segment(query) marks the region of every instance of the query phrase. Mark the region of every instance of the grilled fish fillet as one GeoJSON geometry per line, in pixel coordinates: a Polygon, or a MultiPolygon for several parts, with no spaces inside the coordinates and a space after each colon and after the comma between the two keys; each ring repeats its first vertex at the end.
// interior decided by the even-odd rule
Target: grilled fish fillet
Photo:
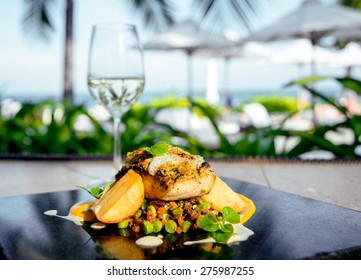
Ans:
{"type": "Polygon", "coordinates": [[[169,201],[184,199],[208,194],[211,190],[217,177],[209,165],[202,156],[193,155],[179,148],[168,145],[169,154],[158,156],[153,156],[144,148],[128,153],[125,164],[115,177],[118,181],[130,168],[140,174],[143,180],[144,186],[145,197],[149,199],[159,199],[169,201]]]}

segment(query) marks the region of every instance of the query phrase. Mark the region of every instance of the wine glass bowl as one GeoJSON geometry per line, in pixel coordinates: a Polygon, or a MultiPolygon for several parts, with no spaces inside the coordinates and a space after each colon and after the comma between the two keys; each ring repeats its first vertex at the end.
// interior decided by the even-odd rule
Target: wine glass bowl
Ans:
{"type": "Polygon", "coordinates": [[[113,77],[115,78],[94,77],[88,76],[88,85],[91,93],[93,97],[100,103],[105,106],[112,115],[112,116],[117,115],[121,116],[128,111],[135,102],[139,97],[143,90],[144,84],[144,78],[139,77],[129,78],[123,78],[113,77]]]}
{"type": "Polygon", "coordinates": [[[143,90],[145,82],[143,59],[143,50],[138,36],[136,26],[127,24],[98,24],[93,26],[90,46],[88,70],[88,84],[89,90],[94,99],[108,110],[112,116],[114,124],[114,149],[113,158],[114,172],[117,172],[121,166],[121,153],[120,130],[121,118],[139,98],[143,90]]]}

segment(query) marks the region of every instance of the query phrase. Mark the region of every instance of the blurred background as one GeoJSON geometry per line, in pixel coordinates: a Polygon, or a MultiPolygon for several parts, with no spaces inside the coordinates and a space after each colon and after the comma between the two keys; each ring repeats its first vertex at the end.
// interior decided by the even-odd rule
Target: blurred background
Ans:
{"type": "Polygon", "coordinates": [[[353,0],[293,0],[231,0],[227,1],[207,0],[170,1],[164,0],[87,0],[1,0],[0,21],[0,55],[1,141],[0,152],[4,154],[112,154],[110,116],[92,100],[87,87],[87,62],[92,24],[103,22],[123,22],[137,25],[144,49],[146,84],[139,102],[123,119],[123,152],[164,140],[183,146],[193,152],[213,156],[260,156],[301,157],[313,151],[313,156],[330,159],[340,157],[356,158],[360,156],[360,110],[359,103],[361,51],[348,63],[337,63],[336,55],[351,42],[359,47],[361,25],[345,28],[340,32],[355,31],[352,35],[343,38],[332,34],[324,35],[317,43],[325,54],[310,61],[313,46],[296,36],[280,40],[246,40],[252,35],[310,3],[327,6],[348,7],[361,13],[361,1],[353,0]],[[190,49],[182,46],[169,50],[152,48],[151,44],[156,35],[178,28],[190,33],[193,27],[197,32],[206,31],[209,36],[209,47],[191,48],[191,57],[187,55],[190,49]],[[187,127],[184,120],[190,106],[188,97],[190,89],[196,98],[192,107],[193,127],[187,127]],[[224,46],[211,47],[220,36],[225,40],[224,46]],[[315,78],[286,86],[291,82],[311,76],[315,78]],[[192,69],[192,90],[189,86],[189,69],[192,69]],[[236,47],[226,52],[230,44],[236,47]]]}
{"type": "MultiPolygon", "coordinates": [[[[13,1],[2,1],[0,33],[2,37],[0,57],[1,65],[1,91],[7,96],[29,99],[34,98],[61,98],[63,89],[63,84],[66,8],[67,0],[32,1],[17,0],[13,1]],[[40,16],[35,14],[24,21],[31,9],[39,9],[43,4],[50,25],[41,27],[40,16]]],[[[99,1],[95,0],[83,1],[73,1],[73,55],[74,95],[77,100],[81,101],[89,97],[86,80],[88,52],[92,25],[99,22],[121,22],[137,24],[143,43],[151,39],[154,34],[167,28],[167,23],[164,18],[169,15],[175,23],[192,18],[205,28],[218,32],[220,28],[232,34],[236,39],[240,39],[294,10],[301,4],[302,0],[289,1],[281,0],[268,0],[248,1],[253,10],[246,4],[242,4],[245,13],[244,19],[239,15],[234,15],[226,20],[226,16],[217,19],[211,14],[205,19],[202,15],[201,4],[194,4],[208,1],[138,1],[147,3],[136,8],[136,1],[128,0],[119,1],[115,0],[99,1]],[[153,12],[155,18],[146,23],[145,18],[147,12],[153,12]],[[161,2],[169,9],[162,12],[161,2]]],[[[253,59],[235,59],[230,68],[229,87],[239,99],[249,98],[249,94],[278,91],[290,80],[299,78],[298,65],[276,65],[269,63],[263,63],[261,68],[253,59]]],[[[156,94],[174,92],[180,95],[186,93],[186,60],[182,51],[145,51],[145,60],[147,81],[144,92],[143,99],[156,94]]],[[[195,91],[201,94],[207,89],[207,69],[209,57],[196,56],[194,60],[195,76],[194,83],[195,91]]],[[[233,7],[215,0],[217,6],[212,9],[219,10],[224,9],[223,13],[230,14],[233,7]]],[[[339,75],[343,73],[344,69],[324,67],[322,73],[339,75]]],[[[277,49],[290,42],[276,42],[267,44],[270,48],[277,49]]],[[[335,0],[323,0],[324,3],[335,3],[335,0]]],[[[221,60],[218,67],[222,67],[221,60]]],[[[307,74],[306,69],[303,74],[307,74]]]]}

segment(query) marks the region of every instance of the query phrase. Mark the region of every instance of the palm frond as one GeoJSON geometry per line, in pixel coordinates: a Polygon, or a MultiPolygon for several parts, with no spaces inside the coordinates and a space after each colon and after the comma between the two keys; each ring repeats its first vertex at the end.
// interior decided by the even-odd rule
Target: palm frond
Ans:
{"type": "Polygon", "coordinates": [[[194,0],[191,8],[195,11],[194,15],[202,24],[206,25],[208,29],[221,31],[228,28],[244,32],[250,32],[253,28],[254,23],[262,9],[265,2],[258,0],[194,0]]]}
{"type": "Polygon", "coordinates": [[[54,0],[24,0],[26,5],[25,12],[22,22],[22,24],[26,33],[33,33],[39,37],[46,40],[50,39],[50,35],[54,30],[54,26],[51,19],[50,12],[51,4],[53,4],[54,0]]]}
{"type": "MultiPolygon", "coordinates": [[[[233,9],[231,10],[236,16],[236,20],[241,21],[239,22],[244,23],[244,26],[249,30],[251,30],[251,17],[250,19],[251,14],[248,10],[249,5],[245,5],[245,3],[250,3],[247,1],[245,1],[241,3],[239,1],[235,0],[231,0],[230,3],[233,9]]],[[[251,9],[251,11],[254,11],[254,9],[251,9]]]]}
{"type": "Polygon", "coordinates": [[[162,0],[132,0],[131,3],[134,9],[135,9],[143,15],[144,23],[146,27],[153,28],[160,30],[166,26],[174,23],[174,4],[172,1],[162,0]]]}

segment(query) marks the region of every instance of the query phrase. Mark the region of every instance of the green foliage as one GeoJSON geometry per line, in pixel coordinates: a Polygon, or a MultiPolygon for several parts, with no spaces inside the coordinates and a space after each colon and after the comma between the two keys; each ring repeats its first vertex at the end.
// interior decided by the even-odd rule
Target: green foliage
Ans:
{"type": "MultiPolygon", "coordinates": [[[[112,134],[104,129],[105,124],[110,125],[111,119],[106,123],[100,123],[92,117],[83,105],[72,105],[65,102],[47,101],[37,104],[27,103],[23,104],[19,112],[8,118],[0,117],[0,153],[27,154],[48,154],[107,155],[111,156],[113,147],[112,134]],[[81,120],[86,121],[90,126],[90,130],[79,130],[76,123],[81,120]]],[[[130,151],[146,146],[150,147],[160,141],[172,142],[172,137],[180,137],[189,143],[188,149],[194,152],[201,152],[206,149],[200,142],[185,133],[174,129],[168,125],[155,122],[155,116],[161,109],[181,107],[190,104],[181,99],[169,98],[163,101],[157,100],[154,104],[146,105],[136,104],[123,116],[122,121],[125,126],[122,135],[121,147],[124,154],[130,151]]]]}
{"type": "Polygon", "coordinates": [[[202,111],[205,116],[209,118],[216,132],[219,139],[219,147],[215,150],[210,150],[209,148],[205,148],[201,153],[205,156],[221,157],[228,156],[276,156],[275,147],[275,135],[271,133],[271,128],[263,129],[251,129],[244,133],[243,137],[238,141],[232,144],[229,139],[222,133],[218,125],[217,119],[218,115],[213,113],[215,112],[210,105],[205,106],[204,104],[199,103],[195,102],[195,107],[202,111]]]}
{"type": "MultiPolygon", "coordinates": [[[[329,98],[324,94],[315,90],[312,85],[318,82],[327,79],[333,79],[340,83],[345,88],[353,91],[359,95],[361,94],[361,81],[347,77],[343,78],[337,78],[316,76],[312,76],[292,83],[289,85],[299,85],[309,92],[315,97],[338,110],[345,118],[344,122],[331,125],[321,125],[316,123],[314,129],[307,131],[300,131],[283,129],[281,124],[281,128],[252,129],[246,132],[240,140],[234,143],[230,143],[228,139],[218,129],[216,120],[209,114],[207,114],[207,109],[201,106],[205,113],[210,119],[216,130],[220,140],[220,147],[214,155],[250,156],[283,157],[296,157],[306,152],[317,150],[324,150],[332,152],[336,157],[343,158],[360,158],[360,155],[356,153],[356,147],[361,146],[361,115],[351,115],[346,108],[336,100],[329,98]],[[352,131],[354,140],[351,144],[335,144],[326,138],[326,134],[330,132],[337,132],[341,129],[348,129],[352,131]],[[297,137],[300,142],[290,150],[277,153],[275,147],[276,138],[281,136],[286,137],[297,137]]],[[[310,104],[312,110],[314,104],[310,104]]],[[[293,116],[290,113],[289,117],[293,116]]]]}
{"type": "Polygon", "coordinates": [[[287,96],[287,97],[276,95],[272,95],[268,96],[258,96],[252,99],[252,102],[256,102],[261,104],[266,108],[269,113],[294,113],[298,111],[298,108],[297,99],[292,97],[287,96]]]}
{"type": "Polygon", "coordinates": [[[293,84],[300,85],[314,96],[338,110],[344,117],[345,121],[332,125],[315,125],[314,129],[310,131],[293,131],[281,130],[273,131],[273,135],[282,135],[287,137],[294,136],[298,137],[300,141],[293,149],[284,154],[286,156],[297,156],[307,151],[318,150],[324,150],[332,152],[336,156],[342,158],[358,158],[361,156],[356,153],[356,149],[361,143],[361,116],[351,114],[345,106],[321,93],[313,89],[312,85],[316,82],[328,79],[333,79],[340,83],[345,88],[353,91],[360,96],[361,92],[361,81],[347,77],[343,78],[338,78],[314,76],[291,83],[293,84]],[[327,132],[337,132],[341,129],[348,129],[352,131],[354,138],[353,142],[350,144],[335,144],[325,138],[327,132]]]}
{"type": "Polygon", "coordinates": [[[21,153],[25,154],[34,153],[57,154],[98,154],[111,153],[112,148],[112,138],[103,128],[87,111],[83,106],[76,106],[66,103],[60,103],[52,101],[49,101],[36,104],[25,103],[15,116],[7,119],[0,118],[0,152],[13,153],[21,153]],[[75,130],[75,124],[82,118],[89,122],[92,129],[88,131],[75,130]]]}
{"type": "Polygon", "coordinates": [[[121,146],[123,153],[143,147],[150,147],[159,142],[162,141],[175,144],[172,140],[176,137],[182,139],[187,142],[187,150],[193,153],[202,153],[206,148],[203,144],[193,137],[182,131],[180,131],[167,124],[157,122],[155,117],[158,112],[164,109],[189,107],[190,103],[185,99],[179,99],[169,96],[163,99],[157,99],[146,105],[136,104],[123,116],[122,121],[125,125],[125,129],[122,133],[122,139],[121,146]]]}
{"type": "Polygon", "coordinates": [[[353,8],[357,9],[361,9],[361,1],[359,0],[339,0],[339,3],[342,5],[353,8]]]}
{"type": "MultiPolygon", "coordinates": [[[[137,103],[122,117],[123,127],[121,146],[123,154],[141,147],[153,147],[157,143],[163,141],[182,148],[194,154],[198,154],[209,157],[296,157],[306,152],[314,150],[326,150],[341,158],[359,158],[355,151],[356,147],[361,146],[361,116],[352,114],[337,100],[332,99],[310,86],[332,77],[309,77],[289,84],[302,87],[324,103],[338,110],[344,117],[344,122],[331,125],[316,124],[312,130],[302,131],[284,129],[282,123],[278,128],[269,127],[261,129],[252,128],[240,134],[238,140],[231,141],[222,131],[219,126],[219,122],[223,108],[212,106],[203,100],[194,100],[191,105],[187,99],[181,99],[170,96],[154,100],[146,105],[137,103]],[[184,131],[180,131],[165,123],[158,123],[156,117],[157,113],[164,109],[177,108],[191,108],[197,115],[208,118],[218,138],[219,145],[215,148],[210,148],[193,136],[184,131]],[[327,139],[328,132],[336,132],[346,129],[353,131],[353,143],[343,144],[336,144],[327,139]],[[289,150],[281,151],[276,151],[276,140],[280,137],[295,137],[299,140],[297,144],[289,150]]],[[[82,105],[76,106],[52,101],[35,104],[26,103],[14,117],[0,117],[0,153],[39,154],[71,154],[84,155],[95,154],[111,156],[113,143],[111,133],[104,129],[104,125],[111,126],[111,119],[106,123],[100,123],[90,115],[86,108],[82,105]],[[89,130],[79,129],[77,124],[80,120],[88,122],[89,130]]],[[[283,110],[293,116],[295,101],[285,101],[282,97],[277,105],[278,97],[274,96],[268,99],[260,97],[256,99],[272,111],[283,110]]],[[[333,78],[345,88],[361,94],[361,81],[350,78],[333,78]]]]}

